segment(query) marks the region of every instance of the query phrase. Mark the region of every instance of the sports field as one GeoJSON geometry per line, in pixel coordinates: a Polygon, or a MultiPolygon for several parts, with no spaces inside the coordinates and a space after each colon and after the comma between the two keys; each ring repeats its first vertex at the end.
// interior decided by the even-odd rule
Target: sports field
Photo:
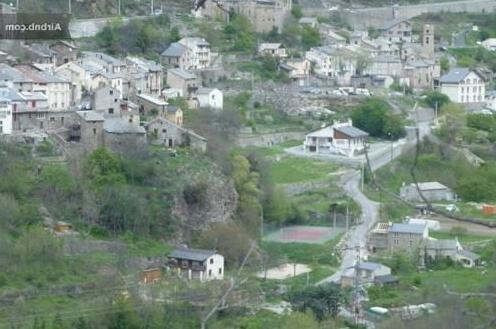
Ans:
{"type": "Polygon", "coordinates": [[[316,226],[302,226],[296,225],[282,228],[278,230],[268,234],[264,238],[264,240],[273,242],[286,243],[305,243],[322,244],[328,241],[333,239],[345,230],[341,228],[324,227],[316,226]]]}

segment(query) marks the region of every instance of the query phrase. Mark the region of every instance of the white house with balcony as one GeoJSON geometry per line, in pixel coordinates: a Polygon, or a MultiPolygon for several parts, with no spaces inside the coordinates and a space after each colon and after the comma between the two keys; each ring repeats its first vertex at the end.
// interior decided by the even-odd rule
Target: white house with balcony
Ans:
{"type": "Polygon", "coordinates": [[[224,276],[224,257],[215,251],[209,250],[185,248],[177,248],[169,254],[170,264],[172,268],[176,269],[179,276],[186,275],[190,280],[195,279],[199,279],[200,281],[217,280],[222,280],[224,276]]]}
{"type": "Polygon", "coordinates": [[[440,91],[448,96],[452,102],[459,103],[480,103],[485,101],[485,77],[476,70],[474,70],[467,68],[455,68],[441,77],[439,81],[439,87],[440,91]]]}
{"type": "Polygon", "coordinates": [[[303,144],[304,152],[326,154],[338,154],[350,157],[363,153],[365,150],[365,142],[369,134],[353,126],[351,120],[344,122],[339,122],[308,134],[303,144]]]}
{"type": "Polygon", "coordinates": [[[280,43],[261,43],[258,47],[258,54],[262,56],[268,55],[277,58],[286,58],[287,56],[286,48],[280,43]]]}
{"type": "Polygon", "coordinates": [[[0,97],[0,135],[8,135],[12,134],[12,107],[11,103],[9,99],[3,98],[0,97]]]}
{"type": "Polygon", "coordinates": [[[210,67],[211,61],[211,50],[210,45],[204,38],[192,37],[185,37],[178,41],[178,43],[184,46],[188,49],[188,54],[190,66],[188,69],[196,70],[197,69],[204,69],[210,67]]]}

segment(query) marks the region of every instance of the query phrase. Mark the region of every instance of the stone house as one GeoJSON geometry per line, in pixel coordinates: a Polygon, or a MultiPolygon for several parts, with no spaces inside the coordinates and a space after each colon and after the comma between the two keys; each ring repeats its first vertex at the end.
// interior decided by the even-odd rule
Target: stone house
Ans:
{"type": "Polygon", "coordinates": [[[219,89],[215,88],[202,88],[202,87],[198,89],[196,96],[196,100],[199,108],[209,108],[215,110],[223,110],[223,93],[219,89]]]}
{"type": "Polygon", "coordinates": [[[71,139],[80,141],[84,151],[87,153],[91,152],[98,148],[103,147],[104,143],[103,138],[103,127],[105,119],[101,113],[94,111],[76,111],[76,122],[74,127],[71,128],[73,133],[77,132],[77,135],[75,134],[71,136],[71,139]],[[77,125],[79,129],[75,129],[77,125]]]}
{"type": "Polygon", "coordinates": [[[120,117],[120,104],[122,96],[120,92],[116,89],[108,85],[103,86],[95,90],[91,97],[91,109],[98,112],[102,113],[106,117],[113,117],[111,116],[120,117]]]}
{"type": "Polygon", "coordinates": [[[439,91],[448,96],[452,102],[459,103],[479,103],[484,102],[486,89],[484,76],[476,70],[474,70],[467,68],[454,68],[444,75],[439,80],[439,91]]]}
{"type": "Polygon", "coordinates": [[[405,63],[404,68],[404,75],[408,78],[410,83],[410,87],[417,90],[422,89],[432,89],[434,86],[434,81],[439,79],[440,75],[440,65],[433,60],[429,60],[419,59],[420,60],[409,61],[405,63]]]}
{"type": "Polygon", "coordinates": [[[271,56],[277,58],[286,58],[287,56],[286,48],[280,43],[261,43],[258,47],[258,55],[263,56],[271,56]]]}
{"type": "Polygon", "coordinates": [[[180,69],[169,69],[167,72],[167,83],[168,87],[181,90],[184,97],[191,98],[191,96],[195,94],[198,89],[200,85],[198,77],[194,74],[184,70],[180,69]]]}
{"type": "Polygon", "coordinates": [[[454,262],[457,262],[461,264],[465,267],[472,267],[477,266],[480,260],[480,256],[470,251],[464,249],[457,239],[436,239],[430,238],[425,241],[421,251],[422,260],[424,264],[428,262],[437,260],[450,259],[454,262]]]}
{"type": "Polygon", "coordinates": [[[74,62],[69,62],[55,68],[54,73],[56,76],[66,81],[71,81],[71,96],[70,98],[71,106],[74,106],[80,103],[81,101],[83,90],[90,90],[91,86],[91,78],[89,73],[82,67],[74,62]]]}
{"type": "Polygon", "coordinates": [[[48,47],[54,52],[56,61],[56,65],[59,66],[67,63],[76,61],[77,59],[78,47],[74,43],[64,40],[57,40],[48,47]]]}
{"type": "Polygon", "coordinates": [[[149,143],[156,145],[164,145],[172,148],[184,146],[203,153],[207,151],[207,141],[204,137],[200,136],[191,130],[184,128],[169,121],[163,118],[155,118],[155,119],[146,124],[145,128],[147,131],[149,143]]]}
{"type": "Polygon", "coordinates": [[[32,81],[32,92],[40,92],[47,96],[49,106],[50,110],[59,111],[68,110],[71,105],[71,82],[64,80],[28,65],[21,65],[14,67],[19,71],[26,76],[26,78],[32,81]]]}
{"type": "Polygon", "coordinates": [[[423,246],[429,235],[429,230],[428,225],[424,224],[392,223],[378,223],[375,228],[370,231],[368,239],[368,246],[371,251],[374,252],[382,250],[395,251],[414,251],[423,246]]]}
{"type": "Polygon", "coordinates": [[[412,43],[412,24],[408,20],[401,18],[398,19],[395,19],[386,23],[378,29],[381,36],[394,43],[412,43]]]}
{"type": "Polygon", "coordinates": [[[168,105],[166,109],[165,116],[166,119],[171,122],[179,126],[183,126],[183,113],[181,109],[177,106],[172,105],[168,105]]]}
{"type": "Polygon", "coordinates": [[[161,65],[152,61],[147,60],[140,58],[127,56],[126,60],[128,67],[128,72],[139,73],[143,75],[144,82],[144,86],[136,90],[138,94],[143,92],[148,94],[155,95],[159,95],[162,89],[163,69],[161,65]]]}
{"type": "Polygon", "coordinates": [[[306,59],[299,60],[295,59],[290,59],[292,60],[287,60],[279,65],[279,69],[287,73],[289,78],[293,80],[302,80],[308,78],[310,74],[311,68],[311,62],[306,59]]]}
{"type": "Polygon", "coordinates": [[[127,64],[121,60],[101,52],[94,52],[86,51],[82,53],[83,57],[83,61],[87,61],[103,68],[104,72],[111,74],[118,74],[124,72],[127,68],[127,64]]]}
{"type": "Polygon", "coordinates": [[[2,82],[2,85],[12,88],[19,92],[26,91],[31,92],[33,91],[34,81],[20,71],[15,68],[4,63],[0,63],[0,82],[2,82]]]}
{"type": "Polygon", "coordinates": [[[54,111],[49,109],[47,97],[41,93],[37,92],[25,92],[27,91],[18,92],[13,89],[1,87],[0,90],[0,97],[9,101],[12,108],[12,116],[11,125],[13,133],[23,133],[33,131],[56,130],[64,127],[73,121],[73,115],[74,111],[70,110],[62,111],[63,110],[54,111]]]}
{"type": "Polygon", "coordinates": [[[413,224],[393,223],[388,230],[388,249],[391,251],[409,251],[413,250],[421,245],[428,238],[429,230],[427,225],[413,224]]]}
{"type": "Polygon", "coordinates": [[[137,104],[139,108],[139,112],[143,114],[150,115],[156,111],[156,114],[165,117],[167,110],[168,103],[164,100],[150,95],[144,94],[138,94],[137,97],[137,104]]]}
{"type": "Polygon", "coordinates": [[[182,248],[177,248],[169,254],[170,266],[177,271],[178,275],[187,275],[188,280],[197,279],[201,281],[215,280],[216,279],[222,280],[224,277],[224,257],[214,251],[209,250],[182,248]]]}
{"type": "Polygon", "coordinates": [[[162,269],[159,267],[153,267],[144,270],[139,273],[139,283],[147,285],[148,284],[152,284],[156,283],[160,281],[162,277],[162,269]]]}
{"type": "Polygon", "coordinates": [[[370,285],[374,283],[378,277],[386,276],[391,275],[391,268],[382,264],[378,263],[370,262],[360,262],[359,264],[355,264],[353,268],[346,270],[341,277],[341,287],[348,287],[353,286],[355,278],[358,276],[362,282],[366,285],[370,285]]]}
{"type": "Polygon", "coordinates": [[[286,18],[290,16],[292,7],[292,0],[255,0],[237,1],[221,0],[217,2],[224,8],[224,10],[220,9],[217,4],[211,1],[207,1],[204,8],[201,10],[203,15],[210,18],[221,17],[225,18],[228,12],[232,11],[238,14],[244,15],[251,22],[257,33],[266,33],[270,32],[275,28],[279,33],[282,31],[286,18]]]}
{"type": "Polygon", "coordinates": [[[147,143],[146,136],[146,130],[141,126],[134,124],[134,123],[122,118],[105,118],[103,125],[103,142],[105,147],[115,152],[123,154],[138,154],[146,152],[146,147],[147,143]]]}
{"type": "Polygon", "coordinates": [[[400,189],[400,197],[406,200],[414,202],[424,202],[419,193],[419,190],[425,198],[429,201],[452,201],[456,199],[455,193],[449,188],[438,182],[419,182],[418,187],[413,183],[407,185],[403,185],[400,189]]]}
{"type": "Polygon", "coordinates": [[[319,29],[322,39],[326,41],[324,42],[327,44],[346,45],[347,39],[339,34],[335,32],[334,27],[328,24],[322,23],[319,25],[319,29]]]}
{"type": "Polygon", "coordinates": [[[403,74],[403,64],[398,56],[386,55],[380,55],[371,59],[369,64],[364,71],[364,74],[369,75],[378,76],[382,76],[401,77],[403,74]]]}
{"type": "Polygon", "coordinates": [[[94,91],[102,86],[108,85],[118,90],[122,95],[124,90],[124,80],[122,74],[116,74],[103,72],[99,72],[92,75],[91,78],[91,86],[90,91],[94,91]]]}
{"type": "Polygon", "coordinates": [[[339,122],[306,135],[303,145],[303,149],[307,152],[335,154],[338,154],[350,157],[363,153],[365,149],[365,141],[369,134],[353,126],[351,119],[346,122],[339,122]]]}
{"type": "Polygon", "coordinates": [[[177,42],[173,42],[161,55],[163,62],[163,64],[171,68],[178,68],[186,70],[191,68],[191,64],[190,60],[189,49],[185,46],[177,42]]]}

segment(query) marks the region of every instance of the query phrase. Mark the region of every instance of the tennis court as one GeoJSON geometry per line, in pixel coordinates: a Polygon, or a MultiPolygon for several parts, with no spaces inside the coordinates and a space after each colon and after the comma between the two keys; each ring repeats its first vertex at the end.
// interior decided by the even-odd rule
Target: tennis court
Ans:
{"type": "Polygon", "coordinates": [[[264,238],[264,240],[268,241],[284,243],[305,243],[322,244],[333,239],[341,233],[344,232],[344,229],[338,228],[315,226],[304,226],[296,225],[282,228],[268,234],[264,238]]]}

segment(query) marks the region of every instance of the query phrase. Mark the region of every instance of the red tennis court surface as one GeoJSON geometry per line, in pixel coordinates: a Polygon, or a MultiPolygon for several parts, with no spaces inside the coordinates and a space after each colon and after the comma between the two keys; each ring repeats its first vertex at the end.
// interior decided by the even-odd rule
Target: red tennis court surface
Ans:
{"type": "Polygon", "coordinates": [[[309,243],[322,244],[334,238],[344,230],[340,228],[323,227],[309,226],[288,226],[280,229],[274,232],[267,234],[264,238],[264,240],[269,241],[285,243],[297,242],[298,243],[309,243]]]}

